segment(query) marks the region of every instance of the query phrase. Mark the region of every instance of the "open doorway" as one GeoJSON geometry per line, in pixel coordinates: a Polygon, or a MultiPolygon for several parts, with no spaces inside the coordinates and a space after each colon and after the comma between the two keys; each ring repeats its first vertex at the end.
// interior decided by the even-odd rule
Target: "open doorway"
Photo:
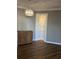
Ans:
{"type": "Polygon", "coordinates": [[[36,14],[36,18],[35,31],[35,40],[41,40],[46,41],[46,37],[47,29],[47,24],[48,14],[46,13],[38,13],[36,14]]]}

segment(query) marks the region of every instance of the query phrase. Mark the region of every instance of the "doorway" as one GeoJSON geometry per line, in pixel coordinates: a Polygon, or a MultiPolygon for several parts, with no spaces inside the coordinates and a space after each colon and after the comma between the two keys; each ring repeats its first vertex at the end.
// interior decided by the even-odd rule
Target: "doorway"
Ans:
{"type": "Polygon", "coordinates": [[[38,13],[36,14],[36,18],[35,31],[35,40],[41,40],[46,41],[46,37],[47,29],[47,24],[48,14],[46,13],[38,13]]]}

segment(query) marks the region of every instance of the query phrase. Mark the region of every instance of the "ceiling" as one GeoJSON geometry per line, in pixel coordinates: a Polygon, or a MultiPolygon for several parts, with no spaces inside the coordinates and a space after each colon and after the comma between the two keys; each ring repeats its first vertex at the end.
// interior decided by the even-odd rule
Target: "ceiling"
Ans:
{"type": "Polygon", "coordinates": [[[61,0],[17,0],[17,8],[25,9],[30,8],[34,10],[35,11],[42,11],[55,10],[60,10],[61,8],[61,0]]]}

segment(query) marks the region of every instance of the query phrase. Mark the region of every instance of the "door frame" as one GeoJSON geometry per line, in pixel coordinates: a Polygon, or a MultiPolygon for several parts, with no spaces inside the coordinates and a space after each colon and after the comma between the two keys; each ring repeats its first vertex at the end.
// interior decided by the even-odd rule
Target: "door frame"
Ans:
{"type": "Polygon", "coordinates": [[[35,18],[35,41],[37,41],[36,36],[36,21],[37,23],[36,19],[37,15],[43,14],[47,15],[46,24],[44,25],[46,25],[45,29],[46,27],[45,31],[46,31],[45,33],[45,37],[44,41],[46,41],[47,35],[47,25],[48,17],[48,13],[36,13],[35,18]]]}

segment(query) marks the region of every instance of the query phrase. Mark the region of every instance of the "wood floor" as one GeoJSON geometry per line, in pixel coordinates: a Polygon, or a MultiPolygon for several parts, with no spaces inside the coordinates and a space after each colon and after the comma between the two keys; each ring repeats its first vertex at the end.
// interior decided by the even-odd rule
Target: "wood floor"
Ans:
{"type": "Polygon", "coordinates": [[[57,45],[49,44],[42,41],[36,41],[38,42],[34,42],[31,44],[18,46],[17,53],[17,59],[61,59],[61,46],[57,45]]]}

